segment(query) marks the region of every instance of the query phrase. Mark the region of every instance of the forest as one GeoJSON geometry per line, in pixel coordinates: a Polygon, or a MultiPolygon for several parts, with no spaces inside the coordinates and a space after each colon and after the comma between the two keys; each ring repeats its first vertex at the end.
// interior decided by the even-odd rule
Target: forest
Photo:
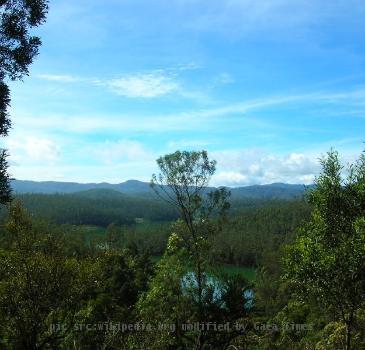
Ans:
{"type": "Polygon", "coordinates": [[[152,178],[151,185],[160,198],[136,198],[101,190],[62,195],[23,194],[15,196],[12,204],[2,208],[0,290],[1,328],[1,346],[6,349],[186,349],[360,349],[364,347],[364,273],[365,241],[364,218],[365,154],[354,164],[347,180],[343,180],[342,167],[337,152],[331,151],[322,161],[322,173],[303,197],[289,200],[248,200],[230,206],[229,193],[225,188],[205,191],[217,164],[204,152],[178,152],[158,158],[160,173],[152,178]]]}
{"type": "MultiPolygon", "coordinates": [[[[131,241],[141,250],[147,252],[153,256],[162,256],[165,250],[172,222],[176,221],[179,217],[178,210],[155,196],[127,196],[111,190],[90,190],[71,194],[23,194],[15,196],[15,200],[20,202],[32,217],[76,231],[88,242],[93,239],[93,244],[104,239],[110,232],[114,232],[118,239],[117,245],[126,247],[131,241]]],[[[216,252],[216,257],[224,263],[241,266],[257,266],[265,249],[272,249],[280,244],[283,239],[288,241],[297,227],[308,218],[310,212],[308,203],[302,197],[289,200],[270,200],[243,198],[239,200],[230,201],[229,219],[223,229],[214,239],[214,248],[216,252]]],[[[8,214],[6,206],[0,213],[3,221],[8,214]]]]}

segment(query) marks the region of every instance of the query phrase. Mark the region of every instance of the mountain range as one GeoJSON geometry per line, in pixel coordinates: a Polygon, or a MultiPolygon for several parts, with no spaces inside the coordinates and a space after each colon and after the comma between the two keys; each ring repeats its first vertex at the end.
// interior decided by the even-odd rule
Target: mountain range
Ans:
{"type": "MultiPolygon", "coordinates": [[[[40,193],[44,194],[65,193],[73,193],[94,190],[110,190],[129,195],[144,195],[152,193],[149,183],[136,180],[129,180],[118,184],[102,183],[86,183],[68,182],[46,181],[41,182],[25,180],[12,180],[12,187],[14,192],[19,194],[28,193],[40,193]]],[[[310,188],[314,185],[306,186],[299,184],[274,183],[265,185],[256,185],[241,187],[229,188],[233,199],[246,198],[269,199],[288,199],[302,196],[307,188],[310,188]]]]}

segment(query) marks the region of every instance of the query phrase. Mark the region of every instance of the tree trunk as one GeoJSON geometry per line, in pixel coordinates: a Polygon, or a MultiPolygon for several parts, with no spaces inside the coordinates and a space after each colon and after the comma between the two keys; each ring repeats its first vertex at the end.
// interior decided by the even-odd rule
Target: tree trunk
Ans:
{"type": "MultiPolygon", "coordinates": [[[[199,317],[199,326],[204,321],[203,318],[204,317],[203,312],[202,293],[202,274],[201,267],[200,258],[198,255],[197,273],[198,293],[198,297],[199,317]]],[[[197,349],[200,350],[202,347],[204,342],[202,341],[203,333],[204,332],[200,331],[199,338],[198,346],[197,349]]]]}
{"type": "Polygon", "coordinates": [[[345,321],[346,327],[346,350],[351,350],[351,344],[352,328],[353,318],[353,314],[352,312],[349,316],[348,320],[345,321]]]}
{"type": "Polygon", "coordinates": [[[351,350],[351,331],[350,326],[347,322],[346,327],[346,350],[351,350]]]}

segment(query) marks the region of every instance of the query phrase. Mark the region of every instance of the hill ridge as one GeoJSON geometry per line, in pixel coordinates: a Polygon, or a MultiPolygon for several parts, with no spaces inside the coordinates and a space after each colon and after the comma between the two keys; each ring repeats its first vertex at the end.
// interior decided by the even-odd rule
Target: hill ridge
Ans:
{"type": "MultiPolygon", "coordinates": [[[[99,183],[85,183],[71,182],[49,181],[15,180],[14,179],[11,184],[14,192],[19,194],[26,193],[37,193],[50,194],[61,193],[66,194],[94,190],[113,190],[117,192],[129,195],[141,195],[151,193],[150,183],[132,179],[117,184],[113,184],[105,182],[99,183]]],[[[233,199],[238,198],[258,198],[271,199],[275,198],[282,199],[288,199],[302,196],[306,187],[304,184],[296,184],[274,183],[272,184],[256,185],[252,185],[240,187],[226,187],[231,191],[233,199]]]]}

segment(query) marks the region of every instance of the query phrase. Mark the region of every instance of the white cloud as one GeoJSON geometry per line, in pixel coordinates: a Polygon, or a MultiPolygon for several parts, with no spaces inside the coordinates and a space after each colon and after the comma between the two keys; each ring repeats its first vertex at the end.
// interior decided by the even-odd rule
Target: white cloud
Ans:
{"type": "Polygon", "coordinates": [[[247,36],[251,39],[256,35],[264,36],[266,40],[295,40],[296,42],[310,39],[314,42],[322,41],[324,35],[318,37],[316,30],[318,26],[336,23],[345,27],[355,26],[360,23],[365,13],[365,8],[363,0],[340,0],[331,2],[320,0],[298,0],[294,1],[282,0],[263,0],[259,1],[253,0],[211,0],[208,7],[203,0],[176,0],[186,7],[198,6],[195,16],[190,16],[189,20],[184,20],[183,26],[195,31],[210,32],[215,32],[233,39],[247,36]]]}
{"type": "Polygon", "coordinates": [[[27,136],[23,138],[15,137],[11,137],[5,141],[6,146],[9,150],[10,154],[10,159],[16,163],[20,163],[39,162],[45,163],[52,164],[58,160],[60,155],[60,148],[55,142],[51,140],[46,138],[42,138],[32,137],[27,136]]]}
{"type": "Polygon", "coordinates": [[[132,74],[123,76],[119,78],[108,81],[107,86],[115,93],[121,96],[132,98],[152,98],[162,96],[176,91],[179,89],[179,85],[172,76],[160,71],[155,72],[132,74]]]}
{"type": "Polygon", "coordinates": [[[109,141],[96,143],[80,142],[76,139],[69,139],[62,144],[62,149],[52,140],[41,138],[23,138],[18,133],[17,138],[9,139],[2,145],[10,151],[10,172],[12,176],[18,179],[42,181],[52,180],[86,182],[103,182],[118,183],[133,178],[148,182],[151,173],[156,172],[155,165],[157,156],[144,147],[141,142],[130,140],[121,140],[113,142],[109,141]]]}
{"type": "Polygon", "coordinates": [[[120,141],[113,142],[107,141],[103,143],[96,144],[89,148],[92,153],[105,164],[116,164],[127,161],[138,162],[154,161],[155,157],[143,146],[143,144],[137,141],[127,140],[118,140],[120,141]]]}
{"type": "Polygon", "coordinates": [[[102,182],[117,183],[132,179],[137,179],[141,181],[149,181],[152,173],[156,172],[154,164],[137,163],[133,162],[126,162],[128,163],[116,164],[106,164],[102,166],[98,165],[88,165],[56,164],[50,167],[43,164],[35,165],[34,164],[26,166],[22,165],[11,167],[11,173],[15,178],[24,180],[45,181],[59,180],[62,181],[73,181],[83,183],[88,183],[93,182],[98,183],[102,182]]]}
{"type": "MultiPolygon", "coordinates": [[[[330,105],[350,107],[359,105],[364,102],[365,88],[360,88],[354,90],[338,92],[317,92],[305,94],[274,96],[223,105],[212,108],[189,110],[173,114],[135,114],[137,113],[110,115],[92,115],[88,114],[68,115],[54,113],[45,115],[33,115],[25,110],[13,109],[12,114],[17,116],[14,124],[17,129],[33,130],[56,131],[75,133],[100,132],[104,131],[119,132],[157,132],[197,130],[203,126],[205,131],[222,127],[227,128],[231,125],[228,118],[233,117],[235,122],[244,120],[244,127],[248,130],[253,128],[257,131],[290,130],[290,127],[264,118],[253,116],[251,112],[268,109],[276,106],[289,105],[295,103],[317,103],[326,106],[330,105]],[[242,118],[238,121],[237,117],[242,118]]],[[[321,115],[321,117],[333,117],[333,109],[321,115]]],[[[338,117],[347,117],[346,113],[334,116],[338,117]]],[[[305,131],[315,131],[317,127],[314,127],[305,131]]]]}
{"type": "MultiPolygon", "coordinates": [[[[203,93],[198,91],[194,91],[190,89],[184,89],[176,79],[184,71],[197,69],[199,67],[191,63],[186,65],[179,65],[173,68],[159,69],[143,72],[128,73],[112,79],[93,77],[80,77],[72,75],[39,74],[35,77],[48,81],[62,83],[83,83],[89,85],[102,87],[106,88],[117,95],[130,98],[154,98],[169,94],[174,92],[179,94],[180,96],[192,99],[202,98],[203,93]]],[[[219,78],[225,80],[229,79],[227,75],[219,78]]]]}
{"type": "Polygon", "coordinates": [[[175,150],[174,151],[178,149],[182,150],[202,148],[210,144],[209,143],[209,142],[202,140],[194,140],[182,139],[180,140],[172,141],[168,142],[168,146],[167,144],[168,149],[173,150],[175,150]]]}
{"type": "Polygon", "coordinates": [[[232,172],[227,171],[229,172],[222,172],[216,173],[218,174],[214,176],[214,184],[218,185],[218,186],[222,185],[231,186],[238,186],[248,184],[249,179],[248,176],[241,174],[240,173],[231,171],[232,172]]]}
{"type": "Polygon", "coordinates": [[[301,183],[308,184],[312,183],[315,177],[320,172],[320,165],[315,155],[311,154],[295,153],[291,153],[281,156],[273,154],[257,149],[250,149],[241,151],[231,151],[213,152],[212,157],[218,161],[218,172],[214,177],[213,182],[218,185],[239,186],[258,184],[266,184],[278,182],[291,183],[301,183]]]}
{"type": "Polygon", "coordinates": [[[38,74],[37,77],[45,80],[57,82],[70,83],[78,82],[82,80],[78,77],[77,77],[70,75],[64,75],[46,74],[38,74]]]}
{"type": "Polygon", "coordinates": [[[228,73],[222,73],[218,75],[216,79],[216,82],[222,84],[230,84],[235,82],[235,79],[228,73]]]}

